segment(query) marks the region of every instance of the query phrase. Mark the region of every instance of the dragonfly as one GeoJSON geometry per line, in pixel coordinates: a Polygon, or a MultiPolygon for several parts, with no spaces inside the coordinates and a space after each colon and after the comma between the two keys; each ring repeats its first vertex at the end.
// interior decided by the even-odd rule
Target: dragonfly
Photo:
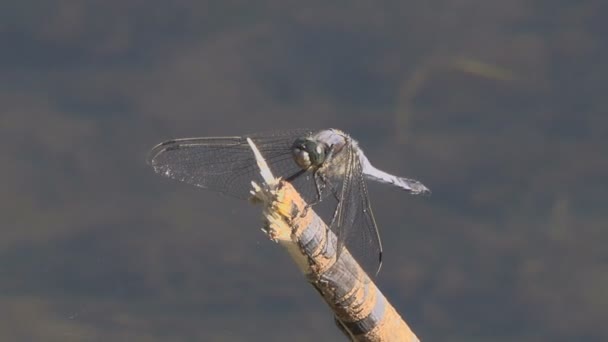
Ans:
{"type": "Polygon", "coordinates": [[[254,142],[274,174],[292,183],[308,203],[313,206],[328,198],[332,199],[335,204],[331,214],[329,228],[336,236],[336,248],[338,259],[345,247],[371,277],[377,276],[382,264],[382,245],[377,225],[371,207],[366,180],[393,185],[411,194],[430,194],[430,190],[418,180],[395,176],[379,169],[372,165],[355,139],[339,129],[310,130],[306,129],[289,130],[250,134],[241,136],[184,138],[165,141],[153,147],[149,153],[147,161],[157,174],[237,198],[248,199],[251,195],[251,181],[261,181],[255,158],[247,141],[248,137],[254,142]]]}

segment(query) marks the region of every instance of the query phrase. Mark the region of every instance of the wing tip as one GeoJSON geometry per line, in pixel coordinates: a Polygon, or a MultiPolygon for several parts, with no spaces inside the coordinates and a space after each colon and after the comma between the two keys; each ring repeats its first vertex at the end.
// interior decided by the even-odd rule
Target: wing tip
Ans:
{"type": "Polygon", "coordinates": [[[383,259],[382,261],[383,253],[384,252],[380,251],[378,257],[378,267],[375,273],[374,277],[377,277],[382,267],[383,259]]]}
{"type": "Polygon", "coordinates": [[[167,150],[167,146],[175,143],[177,141],[175,140],[169,140],[162,142],[152,147],[149,151],[146,157],[146,163],[151,166],[155,166],[155,161],[154,161],[157,156],[167,150]]]}
{"type": "Polygon", "coordinates": [[[184,139],[172,139],[160,143],[151,148],[148,153],[146,157],[146,163],[151,166],[156,166],[155,159],[158,155],[164,152],[173,150],[177,150],[181,148],[180,141],[184,139]]]}

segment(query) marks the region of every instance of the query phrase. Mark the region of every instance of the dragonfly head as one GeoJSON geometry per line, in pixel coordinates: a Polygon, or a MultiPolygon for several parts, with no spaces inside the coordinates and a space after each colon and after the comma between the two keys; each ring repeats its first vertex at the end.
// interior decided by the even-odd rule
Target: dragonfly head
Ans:
{"type": "Polygon", "coordinates": [[[312,167],[319,167],[324,162],[326,154],[326,145],[322,143],[306,138],[298,138],[292,146],[292,154],[297,165],[306,170],[312,167]]]}

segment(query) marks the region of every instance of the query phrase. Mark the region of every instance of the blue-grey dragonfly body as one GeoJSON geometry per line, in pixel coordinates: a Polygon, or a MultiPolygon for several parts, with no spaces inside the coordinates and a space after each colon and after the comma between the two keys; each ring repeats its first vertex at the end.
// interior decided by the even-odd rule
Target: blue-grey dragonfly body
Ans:
{"type": "Polygon", "coordinates": [[[328,197],[336,199],[336,206],[331,217],[330,229],[336,234],[338,256],[344,245],[371,277],[376,275],[382,263],[382,245],[370,204],[365,179],[393,185],[413,194],[425,194],[431,191],[418,181],[395,176],[375,168],[369,161],[354,139],[340,130],[332,129],[317,131],[299,129],[232,137],[189,138],[170,140],[157,145],[150,151],[148,162],[158,174],[240,198],[249,198],[251,182],[260,180],[255,159],[246,139],[251,138],[265,158],[274,174],[292,182],[309,203],[315,204],[328,197]]]}

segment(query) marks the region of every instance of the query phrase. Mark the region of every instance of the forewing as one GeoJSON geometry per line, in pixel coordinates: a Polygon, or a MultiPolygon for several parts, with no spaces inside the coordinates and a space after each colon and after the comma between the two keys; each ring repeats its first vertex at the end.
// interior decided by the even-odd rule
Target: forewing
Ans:
{"type": "Polygon", "coordinates": [[[363,176],[361,163],[355,148],[351,143],[345,147],[349,156],[341,161],[346,163],[341,184],[336,187],[338,198],[338,205],[336,209],[336,217],[332,225],[332,230],[337,234],[338,248],[338,258],[345,246],[348,250],[370,277],[376,276],[381,266],[382,250],[380,238],[371,207],[366,184],[363,176]]]}
{"type": "Polygon", "coordinates": [[[310,130],[301,129],[281,132],[262,133],[231,137],[190,138],[170,140],[155,146],[149,153],[148,162],[156,172],[164,176],[239,198],[248,198],[251,187],[251,181],[262,181],[253,154],[246,140],[247,136],[252,139],[270,166],[271,170],[276,177],[286,178],[297,172],[299,168],[292,158],[291,147],[295,139],[310,134],[310,130]]]}

